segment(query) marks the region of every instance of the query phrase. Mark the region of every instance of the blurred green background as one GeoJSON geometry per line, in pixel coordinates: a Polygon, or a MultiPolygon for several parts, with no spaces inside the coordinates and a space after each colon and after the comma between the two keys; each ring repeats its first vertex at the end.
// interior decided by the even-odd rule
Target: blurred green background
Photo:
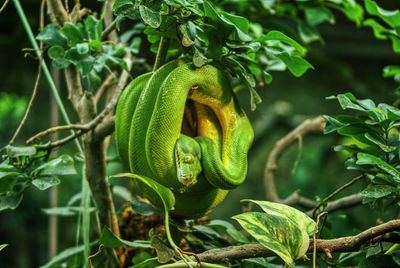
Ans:
{"type": "MultiPolygon", "coordinates": [[[[297,79],[288,72],[273,72],[273,81],[270,85],[257,89],[263,101],[254,112],[250,112],[248,91],[242,91],[237,94],[253,125],[256,137],[249,154],[249,166],[248,177],[244,184],[231,192],[223,203],[213,211],[209,217],[227,219],[241,212],[245,204],[240,203],[241,199],[247,198],[259,200],[265,199],[263,177],[266,159],[271,148],[276,141],[306,119],[322,114],[334,115],[342,112],[336,101],[325,100],[325,97],[350,91],[360,98],[371,98],[377,103],[381,102],[394,103],[397,84],[391,79],[383,79],[381,73],[384,66],[398,63],[400,58],[393,53],[390,42],[376,40],[370,28],[358,28],[339,13],[335,13],[336,25],[323,24],[319,29],[325,42],[315,42],[310,45],[308,60],[316,68],[297,79]]],[[[284,152],[278,163],[279,167],[275,177],[280,198],[284,198],[299,188],[303,195],[313,199],[317,196],[324,198],[331,192],[357,175],[344,169],[343,159],[333,151],[333,146],[341,142],[339,137],[335,135],[312,134],[303,137],[303,146],[300,152],[296,143],[284,152]],[[298,162],[294,169],[294,164],[299,157],[298,162]]],[[[31,47],[15,10],[11,2],[6,10],[0,16],[0,123],[0,143],[2,147],[7,144],[22,117],[30,97],[37,71],[37,61],[30,55],[26,56],[22,49],[31,47]]],[[[26,191],[21,205],[14,211],[1,211],[0,216],[0,244],[10,244],[0,254],[0,267],[36,267],[48,261],[48,217],[40,210],[49,206],[49,191],[42,192],[32,187],[26,191]]],[[[372,210],[367,207],[359,207],[333,213],[329,217],[330,223],[335,222],[332,232],[335,237],[351,234],[374,224],[377,218],[384,219],[394,216],[393,211],[372,210]]],[[[41,79],[38,95],[28,119],[15,144],[24,145],[26,139],[50,126],[50,104],[52,96],[45,80],[41,79]]],[[[74,245],[77,219],[73,217],[59,218],[58,249],[61,250],[74,245]]],[[[80,175],[64,177],[59,187],[58,204],[64,207],[68,201],[80,188],[80,175]]],[[[22,3],[33,29],[38,29],[39,1],[26,0],[22,3]]],[[[71,118],[75,123],[77,117],[73,112],[62,83],[60,89],[71,118]]],[[[148,44],[144,41],[142,45],[143,56],[152,64],[154,55],[148,53],[148,44]]],[[[123,171],[118,163],[110,162],[108,174],[113,174],[123,171]]],[[[397,1],[379,1],[380,5],[389,9],[398,7],[397,1]]],[[[59,153],[75,154],[74,147],[70,144],[61,149],[59,153]]],[[[357,184],[342,193],[338,197],[357,191],[362,187],[357,184]]],[[[102,4],[95,1],[87,1],[96,10],[102,4]]],[[[115,150],[111,145],[109,149],[109,156],[115,156],[115,150]]],[[[81,164],[76,162],[76,169],[81,172],[81,164]]]]}

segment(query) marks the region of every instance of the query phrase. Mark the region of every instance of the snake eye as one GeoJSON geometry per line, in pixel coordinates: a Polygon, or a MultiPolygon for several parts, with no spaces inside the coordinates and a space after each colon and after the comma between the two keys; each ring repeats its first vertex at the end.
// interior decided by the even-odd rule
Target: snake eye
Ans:
{"type": "Polygon", "coordinates": [[[192,162],[192,157],[189,155],[188,155],[184,157],[184,161],[185,163],[189,163],[192,162]]]}

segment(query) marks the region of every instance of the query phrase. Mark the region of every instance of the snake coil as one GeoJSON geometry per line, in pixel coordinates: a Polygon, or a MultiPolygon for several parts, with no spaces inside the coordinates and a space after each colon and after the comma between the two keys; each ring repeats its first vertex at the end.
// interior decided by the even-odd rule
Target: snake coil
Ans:
{"type": "MultiPolygon", "coordinates": [[[[132,81],[126,88],[121,96],[117,106],[115,123],[116,129],[116,145],[123,164],[129,167],[132,173],[146,176],[171,189],[175,197],[175,209],[172,213],[189,218],[199,217],[208,213],[224,199],[230,189],[237,187],[244,181],[247,171],[247,153],[253,140],[254,134],[251,125],[239,104],[224,74],[217,68],[209,64],[197,69],[190,63],[184,64],[177,60],[165,64],[155,72],[142,75],[132,81]]],[[[142,188],[146,197],[159,206],[155,198],[142,188]]]]}

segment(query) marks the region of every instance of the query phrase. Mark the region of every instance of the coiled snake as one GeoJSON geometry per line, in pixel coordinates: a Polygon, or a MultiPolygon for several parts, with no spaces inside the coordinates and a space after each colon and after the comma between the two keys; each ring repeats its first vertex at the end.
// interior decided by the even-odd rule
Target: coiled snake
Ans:
{"type": "MultiPolygon", "coordinates": [[[[118,103],[115,120],[117,149],[124,164],[130,167],[132,173],[149,177],[172,190],[176,199],[174,214],[190,218],[194,218],[207,214],[224,199],[228,191],[243,183],[247,172],[247,153],[253,140],[254,134],[251,125],[236,98],[227,79],[219,69],[209,64],[197,69],[191,64],[175,60],[164,65],[155,72],[142,75],[132,81],[123,92],[118,103]]],[[[157,205],[157,200],[143,189],[145,196],[157,205]]]]}

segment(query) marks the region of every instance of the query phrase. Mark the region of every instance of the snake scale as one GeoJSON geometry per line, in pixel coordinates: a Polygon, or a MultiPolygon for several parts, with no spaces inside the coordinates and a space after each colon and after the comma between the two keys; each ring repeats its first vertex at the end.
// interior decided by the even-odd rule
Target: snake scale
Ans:
{"type": "MultiPolygon", "coordinates": [[[[229,191],[244,182],[247,171],[247,154],[254,137],[252,126],[240,106],[225,75],[218,68],[207,64],[198,69],[191,64],[175,60],[164,65],[156,71],[139,76],[128,85],[121,96],[116,109],[115,127],[116,145],[123,164],[131,169],[132,173],[146,176],[171,189],[175,197],[175,208],[171,213],[188,218],[199,217],[208,213],[223,200],[229,191]]],[[[158,207],[157,199],[138,183],[139,189],[158,207]]]]}

